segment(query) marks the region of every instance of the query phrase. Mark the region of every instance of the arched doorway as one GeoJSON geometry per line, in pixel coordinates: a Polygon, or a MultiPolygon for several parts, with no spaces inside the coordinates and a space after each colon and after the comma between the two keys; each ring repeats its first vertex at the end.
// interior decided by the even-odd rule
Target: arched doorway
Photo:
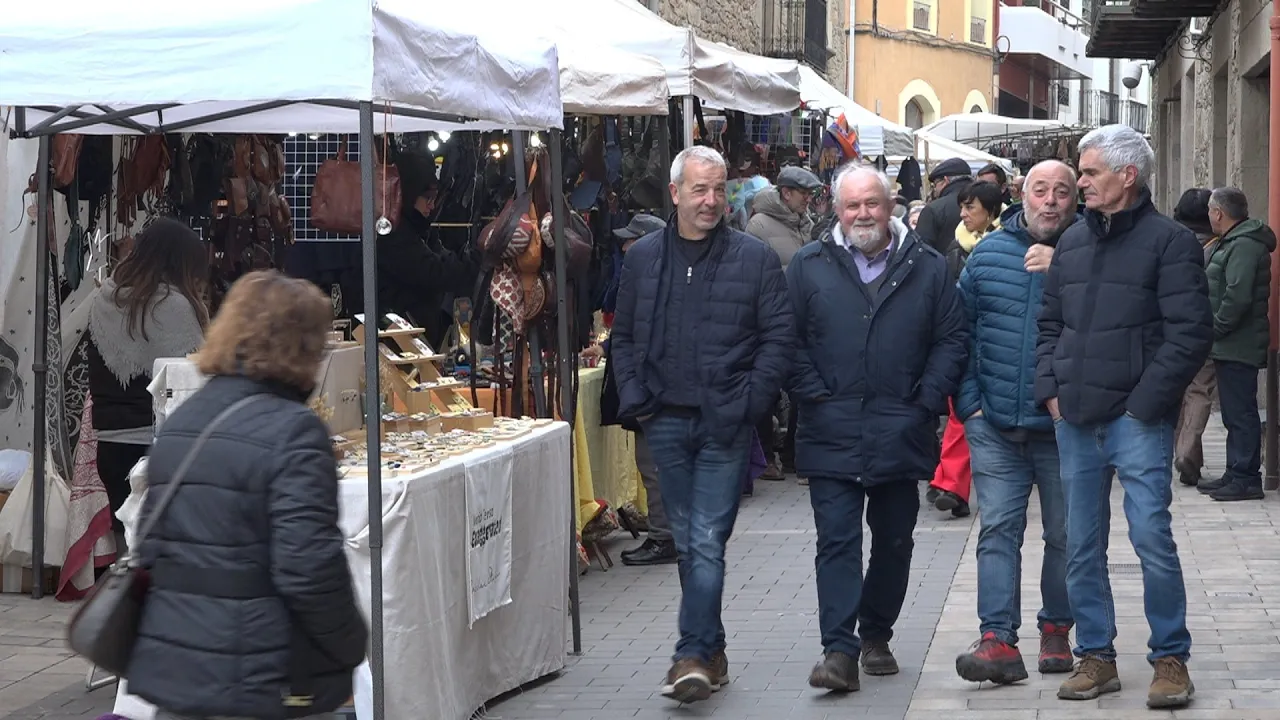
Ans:
{"type": "Polygon", "coordinates": [[[914,130],[920,130],[924,125],[924,110],[918,98],[914,98],[909,100],[905,107],[905,125],[914,130]]]}

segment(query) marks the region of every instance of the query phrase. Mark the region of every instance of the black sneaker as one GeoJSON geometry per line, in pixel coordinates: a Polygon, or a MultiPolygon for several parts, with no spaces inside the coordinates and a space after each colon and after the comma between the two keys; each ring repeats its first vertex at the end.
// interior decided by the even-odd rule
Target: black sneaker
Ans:
{"type": "Polygon", "coordinates": [[[876,676],[894,675],[899,673],[899,666],[886,641],[869,641],[863,640],[861,654],[861,664],[864,672],[869,675],[876,676]]]}
{"type": "Polygon", "coordinates": [[[627,566],[644,566],[670,564],[677,562],[678,555],[673,541],[659,541],[652,539],[647,539],[641,545],[631,550],[625,551],[620,554],[621,561],[627,566]]]}
{"type": "Polygon", "coordinates": [[[823,658],[814,666],[809,677],[809,685],[814,688],[827,690],[833,692],[854,692],[860,690],[860,684],[857,664],[853,658],[842,652],[831,652],[825,654],[823,658]]]}
{"type": "Polygon", "coordinates": [[[1234,501],[1261,500],[1265,496],[1260,480],[1249,482],[1235,481],[1209,494],[1213,500],[1228,502],[1234,501]]]}
{"type": "Polygon", "coordinates": [[[952,511],[959,507],[968,505],[961,497],[954,493],[947,491],[940,491],[934,502],[934,506],[941,511],[952,511]]]}
{"type": "Polygon", "coordinates": [[[1230,484],[1232,480],[1229,476],[1225,475],[1219,478],[1211,480],[1202,478],[1197,485],[1197,490],[1203,494],[1209,495],[1225,487],[1230,484]]]}
{"type": "Polygon", "coordinates": [[[963,518],[971,516],[971,509],[968,503],[962,502],[960,504],[951,510],[952,516],[956,518],[963,518]]]}
{"type": "Polygon", "coordinates": [[[941,491],[934,487],[930,486],[926,492],[925,499],[927,504],[932,505],[936,502],[941,491]]]}

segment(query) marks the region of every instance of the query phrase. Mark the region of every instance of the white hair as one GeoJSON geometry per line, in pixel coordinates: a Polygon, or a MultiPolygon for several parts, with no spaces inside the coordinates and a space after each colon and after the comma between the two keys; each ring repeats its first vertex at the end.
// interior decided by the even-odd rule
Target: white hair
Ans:
{"type": "Polygon", "coordinates": [[[870,175],[875,177],[880,183],[883,188],[885,200],[893,200],[892,184],[888,177],[883,172],[851,162],[838,169],[832,184],[832,196],[838,200],[843,183],[849,178],[860,175],[870,175]]]}
{"type": "Polygon", "coordinates": [[[1133,165],[1137,172],[1137,183],[1141,186],[1145,186],[1149,183],[1154,169],[1155,155],[1150,145],[1141,133],[1126,125],[1113,124],[1103,126],[1089,132],[1081,140],[1078,147],[1080,155],[1091,149],[1097,150],[1111,171],[1118,172],[1127,166],[1133,165]]]}
{"type": "Polygon", "coordinates": [[[680,186],[682,182],[686,163],[691,159],[697,162],[713,165],[727,172],[727,166],[724,158],[720,152],[711,147],[695,145],[685,149],[678,153],[672,163],[670,170],[670,182],[680,186]]]}

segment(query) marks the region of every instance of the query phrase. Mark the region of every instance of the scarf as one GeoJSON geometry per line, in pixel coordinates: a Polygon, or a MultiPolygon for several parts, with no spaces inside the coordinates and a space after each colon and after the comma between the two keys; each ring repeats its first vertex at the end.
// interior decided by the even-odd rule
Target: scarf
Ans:
{"type": "Polygon", "coordinates": [[[193,307],[176,288],[162,285],[145,312],[146,339],[137,327],[130,336],[128,308],[118,306],[113,299],[117,285],[109,278],[90,301],[88,330],[106,366],[123,386],[139,376],[151,377],[156,359],[182,357],[199,348],[203,339],[203,332],[193,307]]]}

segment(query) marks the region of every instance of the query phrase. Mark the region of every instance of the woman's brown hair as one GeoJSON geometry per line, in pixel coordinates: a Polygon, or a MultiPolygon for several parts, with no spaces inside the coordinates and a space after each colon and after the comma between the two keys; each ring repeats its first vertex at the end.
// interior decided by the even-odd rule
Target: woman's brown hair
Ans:
{"type": "Polygon", "coordinates": [[[198,356],[198,368],[207,375],[243,376],[259,380],[277,381],[306,392],[313,390],[319,365],[324,353],[327,333],[332,327],[332,302],[308,281],[288,277],[274,270],[250,272],[233,284],[206,335],[205,343],[198,356]]]}
{"type": "Polygon", "coordinates": [[[206,245],[190,227],[173,218],[159,217],[138,234],[132,250],[112,273],[112,279],[116,285],[112,298],[116,306],[127,309],[130,337],[136,340],[135,329],[144,340],[149,340],[146,330],[146,311],[175,290],[190,302],[202,329],[208,325],[209,317],[203,298],[209,275],[209,255],[206,245]]]}

